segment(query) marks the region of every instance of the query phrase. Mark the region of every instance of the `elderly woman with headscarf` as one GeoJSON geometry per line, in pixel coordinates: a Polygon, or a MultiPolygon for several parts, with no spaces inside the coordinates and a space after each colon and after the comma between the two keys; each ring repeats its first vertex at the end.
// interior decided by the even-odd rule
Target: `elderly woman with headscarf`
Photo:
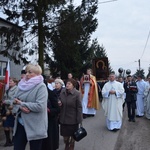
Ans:
{"type": "Polygon", "coordinates": [[[60,107],[58,105],[58,98],[60,94],[62,87],[64,84],[62,80],[60,79],[56,79],[55,82],[55,89],[53,90],[49,90],[51,89],[47,88],[48,90],[48,136],[47,138],[43,140],[42,149],[43,150],[55,150],[59,148],[59,125],[58,120],[60,111],[60,107]]]}
{"type": "Polygon", "coordinates": [[[54,92],[57,96],[57,98],[59,98],[61,90],[63,89],[64,83],[62,79],[55,79],[54,83],[55,81],[55,89],[53,90],[54,92]]]}
{"type": "Polygon", "coordinates": [[[25,78],[21,79],[21,80],[18,84],[18,90],[15,96],[14,103],[14,108],[16,112],[16,116],[14,128],[14,150],[25,150],[26,145],[29,140],[30,146],[30,150],[41,150],[42,148],[42,143],[43,139],[47,137],[47,128],[48,124],[47,113],[47,104],[48,94],[46,86],[43,82],[42,71],[41,67],[39,65],[29,64],[26,68],[26,74],[25,78]]]}

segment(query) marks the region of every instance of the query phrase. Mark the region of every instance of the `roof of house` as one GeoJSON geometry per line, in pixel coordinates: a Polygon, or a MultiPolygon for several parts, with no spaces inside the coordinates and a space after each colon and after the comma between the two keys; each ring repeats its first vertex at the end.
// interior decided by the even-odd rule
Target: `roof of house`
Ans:
{"type": "Polygon", "coordinates": [[[0,17],[0,23],[1,21],[8,24],[9,25],[13,26],[17,28],[22,29],[22,27],[18,26],[18,25],[8,21],[0,17]]]}

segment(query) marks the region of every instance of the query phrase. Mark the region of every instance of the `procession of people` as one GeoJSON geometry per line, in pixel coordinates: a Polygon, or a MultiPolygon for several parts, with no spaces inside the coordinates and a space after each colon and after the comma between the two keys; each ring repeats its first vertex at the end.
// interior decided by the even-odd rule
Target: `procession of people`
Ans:
{"type": "Polygon", "coordinates": [[[88,119],[88,117],[94,117],[99,109],[103,109],[106,120],[106,127],[109,131],[116,132],[121,129],[122,125],[124,109],[127,109],[128,121],[136,123],[136,117],[140,118],[144,116],[148,119],[150,119],[150,77],[149,75],[146,82],[139,73],[135,82],[132,75],[128,75],[125,77],[117,77],[114,72],[110,72],[108,79],[100,90],[97,79],[92,73],[92,69],[87,68],[87,70],[80,79],[74,79],[72,73],[68,73],[68,79],[64,80],[59,77],[53,81],[54,86],[50,86],[50,84],[44,75],[42,75],[42,68],[38,65],[28,64],[25,70],[21,71],[20,81],[18,81],[14,78],[10,78],[9,83],[9,89],[6,91],[2,101],[2,106],[3,108],[1,114],[3,114],[3,124],[6,140],[5,147],[10,146],[14,146],[14,150],[25,150],[28,141],[31,150],[55,150],[59,149],[59,136],[63,137],[65,150],[74,150],[76,141],[74,137],[74,134],[79,128],[82,123],[83,119],[88,119]],[[103,96],[101,101],[99,95],[103,96]],[[10,109],[8,115],[8,108],[10,109]],[[11,136],[12,131],[13,131],[13,135],[11,136]]]}

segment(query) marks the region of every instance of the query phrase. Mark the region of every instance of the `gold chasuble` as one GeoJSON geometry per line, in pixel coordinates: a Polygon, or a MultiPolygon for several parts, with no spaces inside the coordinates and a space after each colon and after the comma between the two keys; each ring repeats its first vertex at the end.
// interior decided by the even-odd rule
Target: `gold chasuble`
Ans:
{"type": "MultiPolygon", "coordinates": [[[[88,102],[87,107],[90,108],[95,108],[97,111],[100,107],[98,92],[97,84],[95,76],[91,75],[90,76],[90,88],[88,94],[88,102]]],[[[81,85],[80,89],[83,95],[84,93],[84,77],[82,77],[81,80],[81,84],[79,85],[81,85]]]]}

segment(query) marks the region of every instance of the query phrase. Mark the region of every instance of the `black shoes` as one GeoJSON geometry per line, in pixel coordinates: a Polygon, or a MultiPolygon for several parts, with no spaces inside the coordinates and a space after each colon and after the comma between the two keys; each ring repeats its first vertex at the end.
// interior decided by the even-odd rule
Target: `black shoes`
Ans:
{"type": "Polygon", "coordinates": [[[92,114],[89,114],[86,116],[90,117],[94,117],[96,115],[92,114]]]}
{"type": "Polygon", "coordinates": [[[136,115],[137,118],[144,117],[142,116],[136,115]]]}
{"type": "Polygon", "coordinates": [[[116,132],[121,129],[116,129],[116,128],[110,131],[116,132]]]}
{"type": "Polygon", "coordinates": [[[87,115],[85,114],[83,114],[83,119],[86,119],[87,117],[87,115]]]}
{"type": "Polygon", "coordinates": [[[129,122],[133,121],[131,120],[133,119],[128,119],[129,122]]]}
{"type": "Polygon", "coordinates": [[[88,117],[94,117],[96,115],[90,114],[83,114],[83,119],[86,119],[88,117]]]}
{"type": "Polygon", "coordinates": [[[128,119],[129,122],[132,122],[130,121],[135,122],[135,119],[128,119]]]}
{"type": "Polygon", "coordinates": [[[13,143],[6,143],[5,142],[4,147],[13,146],[13,143]]]}

